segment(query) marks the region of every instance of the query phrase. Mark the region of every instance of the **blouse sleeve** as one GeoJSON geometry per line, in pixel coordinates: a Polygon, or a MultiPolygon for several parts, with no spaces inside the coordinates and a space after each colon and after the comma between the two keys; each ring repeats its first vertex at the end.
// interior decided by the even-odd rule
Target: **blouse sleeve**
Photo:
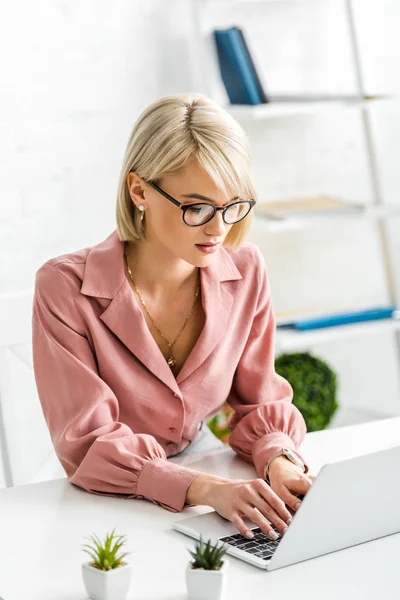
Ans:
{"type": "Polygon", "coordinates": [[[119,421],[119,409],[118,400],[111,388],[99,376],[95,357],[91,349],[78,313],[72,292],[62,272],[56,266],[46,263],[36,272],[32,319],[32,339],[34,371],[38,394],[56,453],[67,475],[70,482],[92,493],[127,498],[145,498],[173,512],[178,512],[184,509],[187,487],[201,473],[167,461],[165,451],[152,435],[135,432],[124,423],[119,421]]]}
{"type": "Polygon", "coordinates": [[[237,367],[227,402],[235,411],[228,424],[230,432],[229,443],[233,450],[245,460],[254,464],[258,477],[265,479],[266,463],[283,447],[289,447],[301,457],[305,464],[305,473],[310,469],[297,449],[303,441],[306,433],[306,426],[303,416],[293,403],[293,391],[290,383],[275,371],[275,320],[271,297],[271,292],[265,264],[259,249],[254,245],[259,276],[259,288],[257,305],[249,336],[237,367]]]}

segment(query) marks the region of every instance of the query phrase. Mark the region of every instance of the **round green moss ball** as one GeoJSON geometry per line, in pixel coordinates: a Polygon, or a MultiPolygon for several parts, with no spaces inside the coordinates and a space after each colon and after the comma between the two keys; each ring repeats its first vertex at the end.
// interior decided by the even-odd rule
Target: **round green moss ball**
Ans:
{"type": "Polygon", "coordinates": [[[336,398],[337,390],[337,375],[324,361],[306,352],[301,353],[284,353],[275,359],[275,370],[291,384],[294,394],[293,403],[302,414],[307,426],[307,431],[316,431],[324,429],[328,425],[337,409],[338,405],[336,398]]]}

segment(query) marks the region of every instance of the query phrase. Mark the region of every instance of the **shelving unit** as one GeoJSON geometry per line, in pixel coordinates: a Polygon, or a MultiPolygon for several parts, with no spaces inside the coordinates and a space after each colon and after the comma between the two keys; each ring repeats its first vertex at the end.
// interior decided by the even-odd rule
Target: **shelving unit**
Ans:
{"type": "Polygon", "coordinates": [[[397,319],[382,319],[376,320],[324,328],[307,331],[301,331],[285,329],[281,329],[277,331],[277,347],[281,352],[296,351],[304,350],[313,347],[319,343],[361,334],[369,336],[373,334],[385,332],[396,332],[400,331],[400,311],[397,319]]]}
{"type": "MultiPolygon", "coordinates": [[[[376,229],[382,254],[390,305],[397,306],[393,260],[389,251],[387,224],[390,219],[400,215],[400,207],[387,205],[383,201],[371,129],[369,107],[375,102],[392,102],[398,100],[392,96],[369,96],[366,92],[361,67],[358,42],[354,20],[352,0],[344,0],[353,67],[356,83],[356,93],[350,96],[340,95],[321,98],[321,94],[311,97],[295,97],[292,102],[269,95],[271,102],[258,105],[237,105],[223,104],[224,108],[245,127],[249,124],[256,123],[258,128],[271,119],[294,118],[298,116],[324,114],[331,111],[354,110],[360,111],[368,168],[371,180],[372,196],[372,203],[364,203],[364,209],[358,213],[341,214],[322,216],[287,217],[278,221],[254,215],[252,227],[256,234],[293,231],[308,227],[330,225],[353,219],[371,219],[376,229]]],[[[358,323],[306,331],[300,331],[277,328],[276,335],[276,352],[299,351],[313,348],[321,343],[363,335],[371,342],[375,334],[388,333],[395,337],[395,346],[400,370],[400,312],[396,311],[397,318],[358,323]]],[[[192,49],[194,62],[199,68],[194,75],[194,86],[204,90],[212,98],[213,90],[208,86],[209,71],[205,67],[208,59],[212,59],[212,50],[204,44],[202,28],[202,11],[216,4],[228,8],[236,4],[284,3],[288,0],[192,0],[192,14],[195,33],[192,49]]],[[[341,408],[333,421],[332,426],[375,420],[383,416],[373,411],[354,408],[341,408]]],[[[277,318],[277,325],[284,323],[284,319],[277,318]]],[[[208,46],[212,43],[212,38],[208,38],[208,46]]],[[[296,0],[300,3],[311,0],[296,0]]]]}
{"type": "Polygon", "coordinates": [[[266,104],[256,105],[252,106],[248,105],[224,105],[224,107],[232,116],[241,121],[249,121],[283,117],[304,115],[305,114],[315,114],[319,112],[324,112],[353,109],[361,110],[366,108],[373,102],[392,101],[396,98],[387,96],[369,98],[367,97],[363,98],[358,96],[338,97],[333,96],[323,100],[303,100],[296,101],[274,100],[273,95],[270,102],[266,104]]]}
{"type": "Polygon", "coordinates": [[[316,226],[320,227],[333,222],[339,222],[345,220],[369,219],[375,221],[392,218],[396,216],[400,216],[400,208],[396,206],[391,206],[379,207],[375,205],[370,206],[366,205],[364,210],[358,214],[335,214],[323,216],[312,216],[290,217],[280,220],[269,219],[257,216],[254,216],[252,225],[253,231],[262,231],[271,233],[302,229],[306,226],[311,227],[316,226]]]}

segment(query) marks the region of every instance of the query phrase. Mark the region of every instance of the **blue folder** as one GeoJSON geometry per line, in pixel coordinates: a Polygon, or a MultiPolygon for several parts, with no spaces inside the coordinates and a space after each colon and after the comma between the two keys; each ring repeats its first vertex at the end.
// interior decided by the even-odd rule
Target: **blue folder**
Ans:
{"type": "Polygon", "coordinates": [[[383,319],[388,318],[392,318],[396,308],[392,306],[388,307],[371,309],[363,311],[328,315],[316,318],[293,322],[292,327],[302,331],[329,327],[346,324],[383,319]]]}
{"type": "Polygon", "coordinates": [[[257,83],[248,60],[248,56],[246,50],[243,45],[243,38],[237,27],[232,27],[222,30],[217,29],[213,31],[219,63],[220,73],[231,104],[240,104],[257,105],[263,103],[263,99],[258,88],[257,83]]]}

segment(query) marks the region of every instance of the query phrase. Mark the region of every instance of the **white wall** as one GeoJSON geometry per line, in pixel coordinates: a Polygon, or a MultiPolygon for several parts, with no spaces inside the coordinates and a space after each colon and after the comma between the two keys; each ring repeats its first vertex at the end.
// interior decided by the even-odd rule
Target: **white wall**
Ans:
{"type": "MultiPolygon", "coordinates": [[[[131,128],[143,108],[162,95],[192,90],[209,92],[217,101],[227,101],[213,62],[207,61],[204,80],[191,62],[195,52],[189,0],[110,2],[83,0],[78,3],[17,0],[0,8],[0,53],[2,57],[0,87],[0,281],[0,306],[17,322],[28,319],[9,298],[32,289],[35,271],[47,258],[93,244],[105,238],[115,226],[115,195],[121,160],[131,128]]],[[[211,27],[239,24],[244,28],[267,91],[274,93],[295,91],[352,92],[355,88],[343,15],[343,2],[335,0],[291,1],[237,5],[206,2],[201,28],[207,41],[211,27]]],[[[329,302],[347,307],[388,301],[388,293],[380,263],[376,235],[370,223],[351,222],[288,234],[251,234],[262,248],[270,274],[276,312],[329,302]]],[[[256,181],[261,196],[270,199],[324,192],[368,202],[372,201],[359,113],[354,112],[269,121],[267,127],[250,128],[256,181]]],[[[343,405],[356,406],[361,402],[373,409],[381,402],[380,391],[391,398],[385,409],[394,413],[400,393],[392,335],[382,334],[378,340],[346,340],[314,349],[338,370],[341,381],[340,400],[343,405]]],[[[356,0],[356,14],[364,57],[364,66],[369,93],[398,93],[400,5],[394,0],[356,0]]],[[[399,173],[397,159],[400,137],[399,104],[372,108],[383,195],[386,202],[398,203],[399,173]]],[[[30,332],[28,326],[13,337],[0,334],[0,346],[16,357],[16,349],[29,357],[30,332]]],[[[390,226],[400,297],[400,218],[390,226]]],[[[34,390],[30,391],[38,433],[43,425],[34,390]]],[[[39,462],[28,469],[40,468],[39,462]]]]}

